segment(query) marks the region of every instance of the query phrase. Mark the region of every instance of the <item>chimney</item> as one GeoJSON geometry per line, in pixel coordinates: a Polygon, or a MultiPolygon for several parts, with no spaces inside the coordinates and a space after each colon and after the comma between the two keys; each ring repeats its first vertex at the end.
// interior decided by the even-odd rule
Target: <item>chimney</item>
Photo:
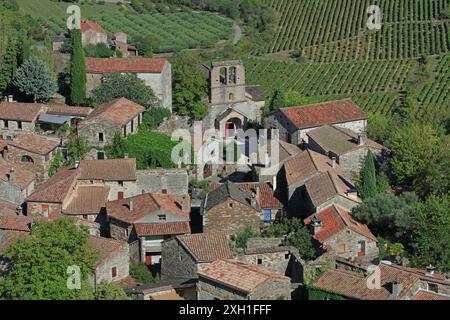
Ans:
{"type": "Polygon", "coordinates": [[[312,222],[311,225],[313,229],[313,234],[315,235],[322,230],[323,226],[323,223],[321,219],[315,215],[314,215],[311,221],[312,222]]]}
{"type": "Polygon", "coordinates": [[[133,200],[134,199],[130,198],[128,200],[128,207],[130,212],[132,212],[134,208],[133,207],[133,200]]]}
{"type": "Polygon", "coordinates": [[[364,140],[362,135],[360,134],[358,135],[358,139],[357,141],[359,146],[365,145],[364,144],[364,140]]]}
{"type": "Polygon", "coordinates": [[[6,95],[4,99],[5,101],[6,102],[10,102],[10,103],[14,102],[14,98],[13,95],[7,95],[7,97],[6,95]]]}
{"type": "Polygon", "coordinates": [[[129,156],[128,153],[125,153],[124,156],[125,159],[128,159],[129,156]]]}
{"type": "Polygon", "coordinates": [[[188,205],[187,197],[188,196],[184,195],[183,194],[181,204],[181,208],[182,212],[188,212],[190,211],[188,205]]]}
{"type": "Polygon", "coordinates": [[[17,215],[21,216],[23,214],[23,210],[22,206],[19,205],[16,209],[16,211],[17,215]]]}
{"type": "Polygon", "coordinates": [[[16,180],[15,172],[13,168],[12,167],[9,171],[8,178],[8,182],[10,182],[10,184],[14,184],[16,180]]]}
{"type": "Polygon", "coordinates": [[[432,276],[430,277],[434,276],[434,273],[435,269],[431,264],[427,266],[426,269],[426,275],[428,276],[432,276]]]}
{"type": "Polygon", "coordinates": [[[395,281],[391,283],[391,295],[394,297],[399,297],[403,289],[403,285],[400,283],[396,281],[395,281]]]}
{"type": "Polygon", "coordinates": [[[80,163],[81,162],[77,161],[75,163],[75,168],[77,169],[79,167],[80,163]]]}
{"type": "Polygon", "coordinates": [[[272,177],[272,187],[274,192],[276,191],[277,187],[277,177],[276,175],[272,177]]]}
{"type": "Polygon", "coordinates": [[[332,168],[336,168],[336,158],[334,155],[332,158],[332,168]]]}

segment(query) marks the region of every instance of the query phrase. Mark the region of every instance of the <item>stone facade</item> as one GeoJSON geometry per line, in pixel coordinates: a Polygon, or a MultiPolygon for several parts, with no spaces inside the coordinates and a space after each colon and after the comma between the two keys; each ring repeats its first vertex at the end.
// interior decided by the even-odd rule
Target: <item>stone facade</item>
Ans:
{"type": "Polygon", "coordinates": [[[221,62],[214,62],[210,71],[210,102],[212,105],[221,104],[226,104],[245,101],[246,99],[245,82],[245,68],[242,61],[225,61],[221,62]]]}
{"type": "Polygon", "coordinates": [[[92,29],[89,29],[82,33],[82,45],[84,46],[91,45],[89,44],[95,45],[101,43],[107,44],[107,35],[106,33],[98,32],[92,29]]]}
{"type": "Polygon", "coordinates": [[[200,276],[197,286],[197,293],[198,300],[276,300],[291,300],[291,285],[289,280],[279,280],[272,279],[258,287],[252,293],[247,293],[208,279],[200,276]]]}
{"type": "Polygon", "coordinates": [[[5,120],[0,120],[0,138],[4,139],[5,140],[11,140],[22,134],[26,133],[30,133],[34,132],[36,124],[36,121],[30,122],[19,121],[5,120]]]}
{"type": "Polygon", "coordinates": [[[26,188],[22,189],[14,185],[7,181],[0,180],[0,200],[2,200],[17,204],[22,204],[27,197],[33,193],[35,187],[35,183],[33,180],[26,188]]]}
{"type": "Polygon", "coordinates": [[[61,213],[62,209],[62,204],[60,203],[38,202],[27,202],[27,206],[26,211],[27,211],[27,215],[34,216],[41,216],[46,217],[58,215],[61,213]]]}
{"type": "Polygon", "coordinates": [[[161,269],[161,279],[180,278],[196,278],[199,267],[203,264],[198,264],[190,254],[179,244],[177,239],[173,239],[162,242],[161,269]]]}
{"type": "Polygon", "coordinates": [[[184,169],[164,169],[157,169],[141,170],[137,171],[137,188],[143,193],[164,193],[178,195],[185,195],[188,193],[189,181],[188,182],[189,177],[187,171],[184,169]]]}
{"type": "Polygon", "coordinates": [[[97,265],[95,269],[96,279],[96,283],[99,284],[103,281],[110,283],[111,282],[120,280],[129,276],[129,263],[130,259],[129,248],[126,244],[123,249],[119,252],[115,253],[110,257],[101,263],[97,265]],[[116,276],[113,276],[113,267],[116,271],[116,276]]]}
{"type": "Polygon", "coordinates": [[[203,229],[205,233],[212,232],[224,232],[228,234],[236,234],[243,230],[247,225],[258,231],[260,227],[260,212],[254,208],[229,198],[229,200],[217,205],[203,214],[203,229]]]}

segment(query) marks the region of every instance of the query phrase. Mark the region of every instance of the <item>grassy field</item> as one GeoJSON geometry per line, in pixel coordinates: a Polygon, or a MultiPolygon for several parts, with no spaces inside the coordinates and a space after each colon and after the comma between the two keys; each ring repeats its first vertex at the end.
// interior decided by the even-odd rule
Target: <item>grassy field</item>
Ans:
{"type": "MultiPolygon", "coordinates": [[[[132,37],[136,35],[144,35],[149,32],[156,34],[160,40],[160,48],[156,52],[170,52],[201,47],[211,47],[220,40],[229,39],[233,31],[233,20],[215,14],[203,12],[198,13],[190,12],[180,12],[164,14],[137,14],[132,8],[125,4],[120,5],[116,4],[85,4],[80,6],[82,17],[99,23],[110,35],[115,32],[121,31],[125,32],[132,37]]],[[[56,35],[66,31],[66,9],[69,4],[53,2],[49,0],[20,0],[20,11],[25,14],[29,14],[36,18],[48,30],[51,35],[56,35]],[[37,15],[32,14],[37,11],[37,15]]]]}

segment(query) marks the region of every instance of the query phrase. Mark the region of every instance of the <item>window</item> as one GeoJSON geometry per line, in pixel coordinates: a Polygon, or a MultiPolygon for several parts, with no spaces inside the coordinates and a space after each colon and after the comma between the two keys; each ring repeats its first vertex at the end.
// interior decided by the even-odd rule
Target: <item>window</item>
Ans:
{"type": "Polygon", "coordinates": [[[86,220],[88,220],[88,216],[87,215],[83,215],[83,219],[86,220]]]}
{"type": "Polygon", "coordinates": [[[229,93],[229,99],[231,102],[234,98],[234,97],[233,93],[229,93]]]}
{"type": "Polygon", "coordinates": [[[41,212],[44,217],[48,217],[49,213],[49,205],[42,205],[41,208],[41,212]]]}
{"type": "Polygon", "coordinates": [[[118,200],[123,200],[124,198],[124,192],[118,192],[118,200]]]}
{"type": "Polygon", "coordinates": [[[129,231],[127,227],[125,230],[125,235],[128,236],[129,236],[129,231]]]}
{"type": "Polygon", "coordinates": [[[112,267],[111,272],[112,278],[118,277],[117,276],[117,267],[112,267]]]}
{"type": "Polygon", "coordinates": [[[124,186],[124,182],[122,181],[118,181],[118,185],[122,187],[124,186]]]}
{"type": "Polygon", "coordinates": [[[128,136],[127,135],[127,129],[125,124],[124,129],[124,137],[128,136]]]}
{"type": "Polygon", "coordinates": [[[229,208],[232,208],[230,209],[234,208],[234,204],[233,203],[230,203],[228,204],[229,208]]]}
{"type": "Polygon", "coordinates": [[[365,256],[365,241],[359,241],[357,244],[357,252],[358,256],[365,256]]]}
{"type": "Polygon", "coordinates": [[[346,245],[344,244],[339,244],[338,251],[338,253],[342,254],[346,252],[346,245]]]}
{"type": "Polygon", "coordinates": [[[98,136],[99,142],[104,142],[104,133],[100,132],[99,134],[98,132],[98,136]]]}
{"type": "Polygon", "coordinates": [[[103,152],[97,152],[97,160],[104,160],[105,158],[105,153],[103,152]]]}
{"type": "Polygon", "coordinates": [[[8,120],[4,120],[4,128],[8,128],[9,127],[9,123],[8,120]]]}
{"type": "Polygon", "coordinates": [[[17,123],[18,129],[22,129],[22,122],[21,121],[17,121],[17,123]]]}
{"type": "Polygon", "coordinates": [[[166,215],[158,215],[158,220],[161,221],[166,221],[166,215]]]}
{"type": "Polygon", "coordinates": [[[167,189],[162,189],[161,193],[163,194],[167,194],[167,189]]]}
{"type": "Polygon", "coordinates": [[[134,120],[132,120],[131,123],[131,133],[135,132],[134,131],[134,120]]]}
{"type": "Polygon", "coordinates": [[[263,263],[262,258],[258,258],[257,260],[257,264],[260,265],[263,263]]]}
{"type": "Polygon", "coordinates": [[[286,254],[285,255],[285,260],[288,260],[290,258],[290,254],[288,253],[286,254]]]}
{"type": "Polygon", "coordinates": [[[33,158],[29,157],[31,156],[25,155],[23,157],[22,155],[21,162],[30,163],[34,163],[34,162],[33,158]]]}

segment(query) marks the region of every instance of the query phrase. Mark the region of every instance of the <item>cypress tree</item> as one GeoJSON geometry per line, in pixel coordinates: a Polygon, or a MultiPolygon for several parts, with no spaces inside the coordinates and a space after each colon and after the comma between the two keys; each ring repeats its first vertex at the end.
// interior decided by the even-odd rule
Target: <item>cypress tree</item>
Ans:
{"type": "Polygon", "coordinates": [[[282,91],[278,89],[275,92],[271,102],[271,111],[278,110],[281,108],[284,108],[286,104],[285,97],[283,91],[282,91]]]}
{"type": "Polygon", "coordinates": [[[366,158],[363,173],[362,182],[362,186],[360,192],[361,198],[366,199],[371,198],[377,194],[377,186],[375,166],[374,159],[372,152],[369,150],[366,158]]]}
{"type": "Polygon", "coordinates": [[[15,76],[17,67],[17,62],[16,39],[11,35],[8,40],[8,44],[7,48],[0,65],[0,95],[6,94],[10,87],[15,76]]]}
{"type": "Polygon", "coordinates": [[[77,105],[81,104],[85,101],[86,95],[86,69],[84,57],[84,51],[82,46],[81,33],[79,29],[73,29],[71,32],[72,48],[72,52],[70,64],[70,99],[71,103],[77,105]]]}

